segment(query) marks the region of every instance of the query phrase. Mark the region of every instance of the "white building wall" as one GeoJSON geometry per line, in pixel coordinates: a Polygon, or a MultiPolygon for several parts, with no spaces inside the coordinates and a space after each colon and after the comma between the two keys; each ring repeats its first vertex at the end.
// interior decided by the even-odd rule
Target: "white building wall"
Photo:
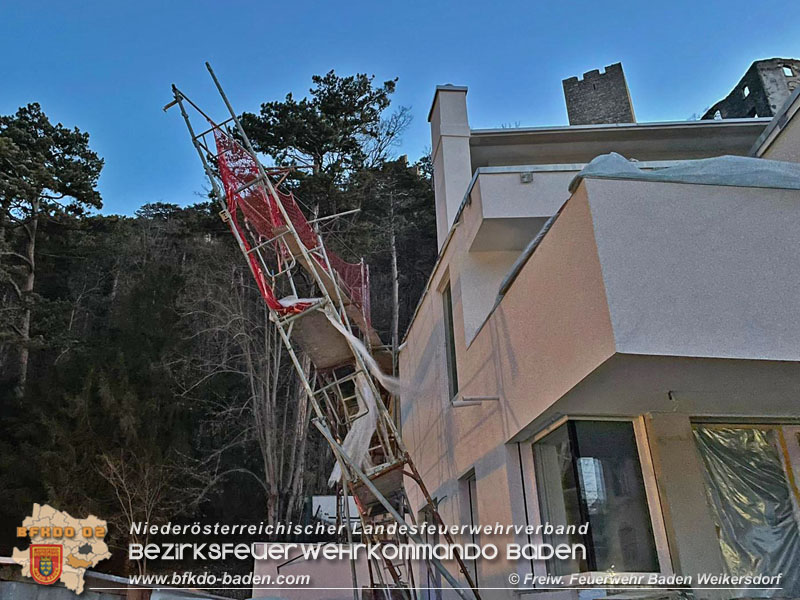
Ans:
{"type": "Polygon", "coordinates": [[[618,353],[774,360],[800,360],[800,270],[797,259],[800,246],[800,195],[799,191],[648,182],[586,180],[591,210],[618,353]]]}

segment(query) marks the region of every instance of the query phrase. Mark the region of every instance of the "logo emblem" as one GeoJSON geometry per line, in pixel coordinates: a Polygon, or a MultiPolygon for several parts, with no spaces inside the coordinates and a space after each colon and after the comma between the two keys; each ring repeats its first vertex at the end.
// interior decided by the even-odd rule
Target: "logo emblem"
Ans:
{"type": "Polygon", "coordinates": [[[30,568],[32,577],[38,584],[49,585],[55,583],[59,578],[62,572],[62,565],[63,549],[62,545],[46,545],[32,544],[29,549],[30,551],[30,568]]]}

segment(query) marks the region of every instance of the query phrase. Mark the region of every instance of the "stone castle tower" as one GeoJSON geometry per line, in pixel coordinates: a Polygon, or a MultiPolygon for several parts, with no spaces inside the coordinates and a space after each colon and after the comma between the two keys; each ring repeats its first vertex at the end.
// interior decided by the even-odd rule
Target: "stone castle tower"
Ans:
{"type": "Polygon", "coordinates": [[[603,73],[593,70],[583,74],[583,78],[572,77],[562,81],[570,125],[604,124],[613,123],[634,123],[635,119],[632,101],[621,63],[616,63],[606,67],[603,73]]]}

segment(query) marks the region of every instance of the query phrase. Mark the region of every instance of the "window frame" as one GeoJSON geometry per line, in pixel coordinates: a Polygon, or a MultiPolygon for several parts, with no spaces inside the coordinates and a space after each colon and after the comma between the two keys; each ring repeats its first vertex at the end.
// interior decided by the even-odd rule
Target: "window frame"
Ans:
{"type": "MultiPolygon", "coordinates": [[[[530,525],[537,526],[543,524],[544,518],[539,500],[538,485],[534,460],[533,445],[569,421],[619,421],[632,423],[636,445],[645,491],[645,496],[659,564],[658,574],[667,576],[675,574],[659,493],[644,420],[644,416],[606,415],[562,415],[532,436],[520,443],[520,455],[523,484],[530,493],[525,493],[522,500],[530,525]]],[[[534,576],[545,576],[550,574],[545,561],[532,561],[531,572],[534,576]]],[[[531,537],[531,543],[539,544],[545,542],[540,533],[531,537]]],[[[583,571],[569,575],[590,575],[597,572],[583,571]]],[[[628,572],[618,572],[623,575],[628,572]]]]}
{"type": "Polygon", "coordinates": [[[448,393],[448,399],[451,401],[457,397],[459,390],[457,355],[455,336],[455,320],[454,316],[451,281],[447,278],[442,284],[440,290],[443,315],[446,369],[448,393]]]}
{"type": "MultiPolygon", "coordinates": [[[[459,479],[462,504],[461,503],[462,523],[466,522],[473,527],[480,525],[477,507],[477,479],[474,467],[459,479]]],[[[479,576],[478,559],[467,561],[467,567],[472,569],[471,575],[476,586],[479,585],[479,576]]],[[[480,544],[481,534],[470,531],[468,543],[480,544]]]]}
{"type": "MultiPolygon", "coordinates": [[[[421,597],[425,600],[442,600],[442,577],[441,572],[437,569],[424,569],[426,586],[421,597]]],[[[433,497],[431,503],[427,503],[418,510],[417,515],[417,523],[430,522],[435,522],[434,514],[438,508],[439,502],[438,498],[433,497]]],[[[431,535],[426,528],[422,534],[423,539],[426,544],[439,544],[439,534],[438,529],[431,535]]]]}

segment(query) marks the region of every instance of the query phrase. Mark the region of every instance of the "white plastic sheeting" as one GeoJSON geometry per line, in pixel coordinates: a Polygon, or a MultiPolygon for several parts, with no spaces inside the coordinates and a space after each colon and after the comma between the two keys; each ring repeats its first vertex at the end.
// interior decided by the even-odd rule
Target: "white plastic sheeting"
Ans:
{"type": "Polygon", "coordinates": [[[332,308],[328,307],[325,311],[326,316],[331,323],[347,340],[349,344],[362,359],[370,373],[376,378],[383,388],[392,393],[399,394],[403,391],[403,386],[398,378],[383,373],[380,367],[362,341],[348,331],[340,321],[336,318],[332,308]]]}
{"type": "Polygon", "coordinates": [[[742,427],[696,426],[693,433],[705,468],[706,491],[718,531],[721,549],[727,568],[732,575],[759,575],[774,576],[782,573],[781,590],[742,589],[735,595],[749,597],[800,598],[800,517],[795,492],[782,458],[782,446],[779,429],[767,427],[742,427]]]}
{"type": "Polygon", "coordinates": [[[278,302],[284,307],[289,308],[295,305],[300,304],[315,304],[321,301],[321,298],[299,298],[296,296],[292,295],[279,299],[278,302]]]}
{"type": "MultiPolygon", "coordinates": [[[[371,440],[376,430],[378,419],[378,399],[374,396],[373,389],[364,373],[357,373],[356,378],[356,388],[359,405],[359,412],[367,412],[354,421],[342,444],[345,453],[360,467],[369,466],[369,456],[368,452],[371,440]]],[[[324,311],[329,321],[347,340],[353,351],[359,355],[372,375],[388,392],[399,393],[401,389],[399,380],[383,373],[379,366],[363,343],[343,326],[330,306],[324,311]]],[[[329,479],[329,486],[334,486],[341,478],[341,468],[337,460],[329,479]]]]}
{"type": "Polygon", "coordinates": [[[774,188],[800,190],[800,164],[747,157],[725,155],[713,158],[684,161],[671,166],[655,169],[641,169],[635,163],[614,152],[594,158],[572,181],[569,187],[569,192],[574,192],[583,178],[625,179],[665,182],[742,187],[774,188]]]}
{"type": "MultiPolygon", "coordinates": [[[[368,452],[371,440],[377,426],[378,416],[378,409],[375,397],[363,373],[359,373],[356,377],[356,385],[359,407],[359,412],[364,413],[353,422],[342,444],[345,454],[350,457],[359,468],[370,466],[368,452]]],[[[342,474],[340,465],[337,460],[332,471],[328,482],[331,487],[336,485],[341,479],[342,474]]]]}

